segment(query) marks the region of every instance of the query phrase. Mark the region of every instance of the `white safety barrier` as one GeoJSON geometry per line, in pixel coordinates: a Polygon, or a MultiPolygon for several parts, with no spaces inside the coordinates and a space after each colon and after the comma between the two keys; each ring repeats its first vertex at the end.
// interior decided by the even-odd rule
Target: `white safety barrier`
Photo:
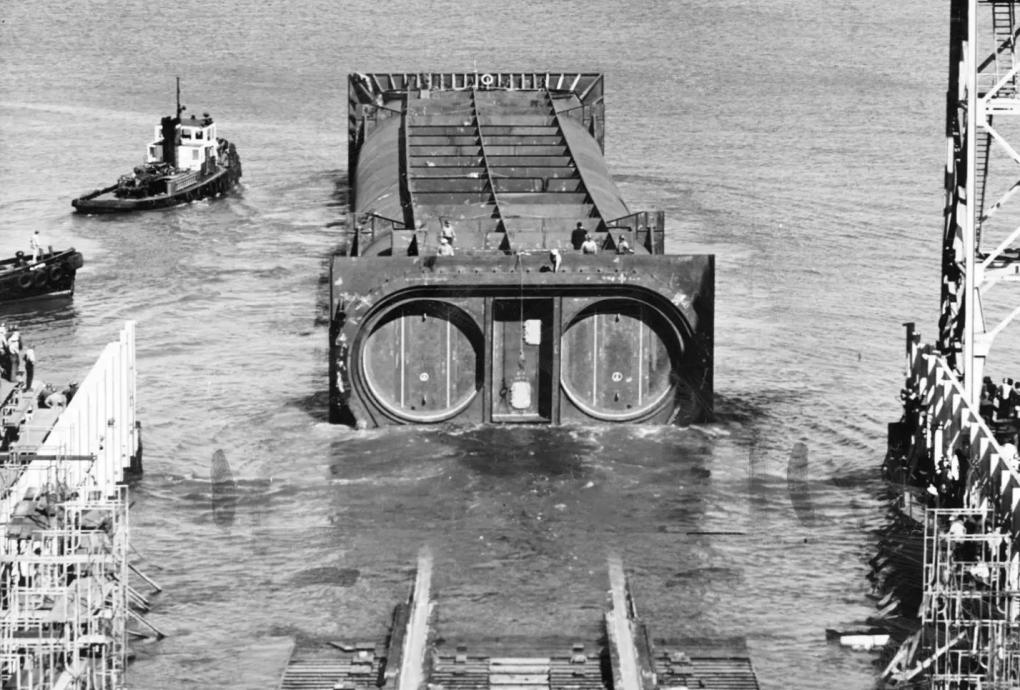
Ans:
{"type": "Polygon", "coordinates": [[[140,441],[135,412],[136,391],[135,326],[134,321],[127,321],[117,340],[108,344],[36,452],[36,458],[31,461],[0,503],[0,522],[6,523],[14,508],[30,489],[38,490],[52,482],[57,472],[63,485],[70,488],[86,488],[107,495],[113,494],[138,450],[140,441]]]}

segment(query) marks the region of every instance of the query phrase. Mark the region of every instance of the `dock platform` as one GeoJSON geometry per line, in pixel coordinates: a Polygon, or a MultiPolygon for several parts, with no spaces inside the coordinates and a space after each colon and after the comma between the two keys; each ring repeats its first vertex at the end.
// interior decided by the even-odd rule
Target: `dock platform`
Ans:
{"type": "Polygon", "coordinates": [[[43,407],[35,390],[26,391],[21,382],[0,384],[3,434],[0,473],[4,481],[0,500],[0,684],[6,690],[58,688],[65,690],[120,690],[126,687],[127,620],[140,617],[131,607],[138,595],[130,585],[128,501],[125,473],[140,466],[140,428],[135,418],[135,367],[133,323],[129,322],[116,342],[110,343],[65,406],[43,407]]]}

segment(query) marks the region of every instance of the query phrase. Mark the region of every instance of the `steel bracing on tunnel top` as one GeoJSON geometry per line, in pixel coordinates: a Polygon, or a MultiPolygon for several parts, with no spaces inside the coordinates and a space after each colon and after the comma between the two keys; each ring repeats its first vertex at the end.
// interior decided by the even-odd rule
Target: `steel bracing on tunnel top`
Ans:
{"type": "Polygon", "coordinates": [[[569,229],[580,223],[591,228],[629,213],[618,194],[606,189],[608,171],[578,161],[594,140],[570,136],[576,122],[565,122],[559,112],[585,108],[575,95],[555,96],[548,89],[529,93],[473,89],[469,91],[439,93],[409,101],[404,111],[404,128],[406,196],[415,223],[439,216],[484,223],[486,232],[510,233],[569,229]]]}
{"type": "Polygon", "coordinates": [[[603,76],[596,73],[540,73],[465,73],[355,74],[349,80],[349,164],[352,176],[351,207],[357,219],[357,254],[371,254],[380,238],[395,252],[423,254],[438,244],[438,226],[443,218],[456,225],[458,250],[505,251],[566,246],[578,224],[589,233],[613,228],[613,246],[622,234],[636,253],[662,253],[663,214],[631,213],[622,199],[603,160],[604,124],[603,76]]]}
{"type": "Polygon", "coordinates": [[[995,338],[1020,314],[1019,292],[1004,297],[1007,307],[987,322],[983,304],[991,291],[1005,283],[1020,281],[1020,199],[1016,199],[1020,186],[1020,152],[1016,149],[1020,136],[1020,95],[1017,88],[1020,65],[1017,54],[1018,27],[1015,3],[1002,1],[952,0],[946,123],[947,157],[945,176],[945,223],[943,232],[941,306],[939,345],[953,368],[962,375],[969,400],[976,406],[985,363],[995,338]]]}

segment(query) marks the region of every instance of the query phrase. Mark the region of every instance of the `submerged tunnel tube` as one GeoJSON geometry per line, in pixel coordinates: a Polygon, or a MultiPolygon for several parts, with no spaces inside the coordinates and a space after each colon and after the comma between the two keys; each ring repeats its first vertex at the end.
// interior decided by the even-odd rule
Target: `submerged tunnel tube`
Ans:
{"type": "Polygon", "coordinates": [[[482,369],[483,335],[474,320],[460,308],[440,300],[415,299],[391,307],[377,318],[361,348],[361,373],[366,392],[384,412],[399,420],[414,423],[435,423],[454,417],[470,404],[482,386],[482,369]]]}
{"type": "Polygon", "coordinates": [[[684,353],[684,341],[677,329],[662,312],[646,303],[631,299],[606,299],[584,309],[565,326],[561,342],[562,362],[560,381],[563,390],[571,402],[587,415],[604,421],[628,421],[648,416],[664,405],[671,404],[678,381],[675,373],[684,353]]]}

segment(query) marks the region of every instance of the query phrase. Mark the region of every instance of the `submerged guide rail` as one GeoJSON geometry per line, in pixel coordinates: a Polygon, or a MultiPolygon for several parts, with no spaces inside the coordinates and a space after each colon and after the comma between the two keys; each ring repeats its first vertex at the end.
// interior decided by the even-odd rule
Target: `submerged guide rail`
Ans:
{"type": "Polygon", "coordinates": [[[600,641],[561,639],[531,639],[455,640],[437,632],[431,555],[425,550],[419,557],[415,583],[406,602],[396,606],[390,636],[385,642],[331,643],[327,648],[296,650],[281,678],[280,690],[331,690],[339,687],[348,690],[419,690],[426,687],[486,688],[498,687],[537,690],[647,690],[689,687],[758,689],[757,677],[742,641],[671,640],[654,644],[634,605],[620,559],[609,558],[610,585],[605,616],[605,637],[600,641]]]}
{"type": "Polygon", "coordinates": [[[712,416],[714,256],[664,254],[664,215],[627,208],[603,160],[604,100],[602,75],[585,73],[412,73],[408,74],[351,74],[348,83],[350,215],[330,272],[330,401],[333,420],[361,426],[455,421],[554,424],[577,422],[692,422],[712,416]]]}

